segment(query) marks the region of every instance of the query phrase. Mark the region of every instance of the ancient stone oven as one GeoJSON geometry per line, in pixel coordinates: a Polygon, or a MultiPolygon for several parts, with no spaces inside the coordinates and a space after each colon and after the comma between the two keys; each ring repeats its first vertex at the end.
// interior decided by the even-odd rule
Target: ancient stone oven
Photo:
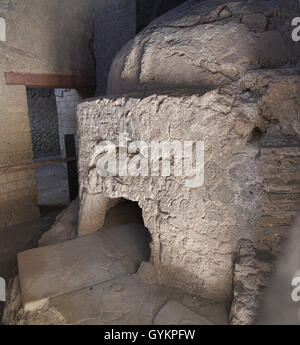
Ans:
{"type": "MultiPolygon", "coordinates": [[[[249,275],[259,280],[264,273],[270,271],[270,264],[277,255],[295,217],[299,200],[300,162],[299,136],[300,132],[300,80],[299,69],[296,65],[300,55],[300,47],[292,42],[290,23],[298,7],[298,1],[251,2],[233,1],[188,1],[181,6],[156,20],[123,48],[116,57],[111,69],[108,95],[82,103],[78,108],[78,133],[80,140],[79,158],[81,207],[79,233],[86,234],[100,229],[107,209],[122,198],[138,202],[143,211],[144,221],[152,236],[150,264],[142,265],[143,274],[154,274],[160,283],[179,288],[198,295],[219,301],[231,301],[234,292],[234,304],[244,294],[240,283],[246,290],[249,275]],[[204,184],[192,189],[186,182],[191,177],[177,176],[171,172],[169,176],[105,176],[99,173],[98,162],[103,155],[103,141],[108,141],[118,147],[119,153],[123,148],[119,141],[119,133],[126,133],[128,142],[197,141],[204,142],[204,184]],[[248,260],[242,261],[246,256],[255,258],[255,265],[248,260]]],[[[139,162],[140,150],[129,152],[139,162]]]]}

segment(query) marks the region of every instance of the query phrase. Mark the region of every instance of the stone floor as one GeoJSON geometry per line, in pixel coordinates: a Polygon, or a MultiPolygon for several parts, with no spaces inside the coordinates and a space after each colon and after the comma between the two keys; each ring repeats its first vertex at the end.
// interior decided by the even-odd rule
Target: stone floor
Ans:
{"type": "Polygon", "coordinates": [[[142,274],[131,272],[136,270],[130,262],[135,261],[134,251],[140,246],[136,233],[130,235],[130,229],[136,226],[131,224],[126,229],[119,228],[117,234],[124,230],[124,236],[110,238],[111,243],[107,242],[107,237],[100,234],[96,234],[54,245],[24,252],[19,255],[19,277],[11,283],[7,303],[11,306],[4,312],[4,324],[47,325],[59,325],[63,324],[82,325],[201,325],[224,324],[228,323],[226,308],[224,304],[216,303],[186,294],[180,291],[160,286],[154,281],[145,280],[142,274]],[[132,252],[128,255],[126,246],[121,245],[127,242],[133,244],[132,252]],[[128,242],[127,237],[128,233],[132,239],[128,242]],[[22,301],[26,301],[24,309],[22,301]],[[114,247],[120,249],[115,252],[114,247]]]}
{"type": "MultiPolygon", "coordinates": [[[[67,173],[66,166],[63,162],[58,164],[49,165],[41,166],[36,168],[36,177],[38,192],[38,205],[68,205],[69,201],[69,191],[67,173]]],[[[61,157],[48,157],[47,160],[55,159],[59,159],[61,157]]]]}
{"type": "MultiPolygon", "coordinates": [[[[7,282],[11,278],[15,277],[18,271],[17,262],[17,255],[18,253],[38,246],[38,240],[51,226],[54,222],[59,210],[49,209],[44,208],[42,211],[43,216],[37,220],[21,224],[8,227],[0,230],[0,277],[4,278],[7,282]]],[[[1,310],[4,304],[5,303],[0,302],[0,320],[1,318],[1,310]]]]}
{"type": "MultiPolygon", "coordinates": [[[[48,213],[39,219],[33,221],[11,226],[0,230],[0,276],[6,279],[9,279],[13,277],[17,274],[17,254],[26,250],[37,247],[39,238],[50,228],[59,212],[58,210],[48,213]]],[[[43,212],[47,213],[44,209],[43,212]]]]}
{"type": "Polygon", "coordinates": [[[67,241],[26,251],[19,254],[18,258],[19,278],[22,290],[22,294],[25,310],[35,310],[37,306],[44,304],[53,297],[66,294],[75,291],[119,278],[137,271],[141,262],[149,258],[149,245],[150,239],[144,226],[132,223],[104,232],[97,233],[67,241]]]}
{"type": "Polygon", "coordinates": [[[26,325],[41,324],[53,325],[64,324],[99,325],[194,325],[228,324],[228,311],[225,305],[186,294],[181,291],[161,286],[156,282],[155,275],[148,274],[152,267],[149,262],[151,237],[147,229],[143,226],[140,210],[135,203],[121,203],[110,211],[106,219],[105,225],[101,232],[29,250],[18,254],[19,276],[9,282],[7,301],[3,319],[3,324],[22,324],[26,325]]]}

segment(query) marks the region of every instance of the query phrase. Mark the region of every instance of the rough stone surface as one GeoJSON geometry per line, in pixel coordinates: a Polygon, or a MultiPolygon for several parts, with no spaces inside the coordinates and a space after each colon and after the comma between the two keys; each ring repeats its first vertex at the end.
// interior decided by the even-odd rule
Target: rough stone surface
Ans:
{"type": "Polygon", "coordinates": [[[82,104],[79,109],[81,189],[103,192],[107,196],[114,198],[121,197],[138,202],[143,211],[144,221],[152,236],[152,260],[161,283],[172,284],[217,300],[226,300],[231,296],[232,260],[235,249],[234,240],[240,230],[244,231],[243,226],[256,212],[255,206],[250,213],[242,217],[236,210],[241,200],[242,189],[251,187],[247,180],[241,187],[238,181],[231,179],[230,170],[237,166],[247,170],[252,183],[258,179],[253,168],[258,151],[256,147],[251,146],[245,147],[253,128],[257,126],[259,119],[254,102],[240,102],[233,106],[234,98],[228,94],[215,91],[202,95],[180,95],[174,96],[154,95],[140,99],[136,97],[110,98],[102,99],[82,104]],[[103,139],[118,143],[118,133],[126,131],[132,140],[137,139],[145,141],[180,140],[204,140],[206,144],[207,170],[204,186],[193,190],[185,186],[187,179],[172,176],[168,177],[134,177],[102,178],[97,175],[95,167],[97,154],[97,132],[103,133],[103,139]],[[231,123],[237,122],[240,113],[244,113],[249,122],[248,132],[241,136],[231,130],[231,123]],[[168,118],[170,111],[173,116],[168,118]],[[163,128],[161,122],[166,124],[163,128]]]}
{"type": "Polygon", "coordinates": [[[108,94],[119,94],[139,89],[147,90],[168,89],[191,87],[204,90],[210,90],[232,82],[240,77],[248,70],[264,68],[273,68],[292,63],[297,63],[300,55],[299,45],[295,45],[291,38],[291,21],[299,11],[299,4],[297,0],[253,1],[234,1],[214,0],[204,1],[190,0],[173,10],[155,20],[119,52],[111,67],[108,88],[108,94]]]}
{"type": "Polygon", "coordinates": [[[104,225],[106,213],[120,201],[117,199],[113,200],[105,196],[101,193],[83,193],[81,197],[79,219],[78,232],[79,236],[87,235],[98,231],[102,229],[104,225]]]}
{"type": "Polygon", "coordinates": [[[258,312],[262,302],[263,291],[270,281],[271,274],[274,264],[273,260],[266,261],[262,254],[257,251],[251,241],[244,240],[240,244],[239,252],[235,263],[234,272],[234,284],[233,288],[234,294],[232,306],[231,305],[230,320],[231,324],[236,325],[245,325],[254,323],[258,312]]]}
{"type": "Polygon", "coordinates": [[[300,314],[299,301],[297,301],[299,294],[300,268],[300,256],[299,252],[300,234],[300,219],[298,219],[290,234],[289,238],[282,251],[282,255],[274,268],[274,273],[272,277],[271,282],[266,290],[262,300],[261,307],[256,317],[256,323],[264,325],[300,325],[300,314]],[[296,283],[292,281],[296,278],[296,283]]]}
{"type": "Polygon", "coordinates": [[[79,208],[79,200],[77,199],[71,203],[68,207],[57,216],[55,224],[51,228],[50,230],[43,234],[43,235],[39,241],[39,246],[45,246],[56,243],[71,240],[77,237],[78,218],[79,208]]]}
{"type": "Polygon", "coordinates": [[[175,290],[165,289],[158,285],[146,283],[137,275],[129,275],[124,277],[52,298],[43,308],[33,312],[25,311],[22,305],[21,294],[18,277],[11,281],[8,287],[8,298],[2,321],[6,325],[122,325],[149,325],[161,323],[168,325],[178,324],[193,325],[213,324],[222,325],[228,324],[227,314],[224,305],[216,304],[206,300],[198,300],[191,296],[175,290]]]}
{"type": "Polygon", "coordinates": [[[6,305],[2,319],[2,324],[7,325],[62,325],[66,324],[65,319],[57,312],[53,308],[49,307],[46,314],[39,311],[32,313],[28,312],[24,310],[20,285],[18,276],[10,281],[6,291],[8,291],[6,305]]]}
{"type": "MultiPolygon", "coordinates": [[[[274,260],[278,255],[299,209],[300,191],[299,99],[300,91],[299,62],[300,48],[291,41],[291,21],[299,7],[298,1],[210,1],[189,1],[156,20],[120,51],[112,65],[107,96],[81,104],[78,109],[78,118],[80,142],[79,159],[81,199],[87,194],[102,194],[101,199],[120,197],[138,202],[143,211],[144,221],[152,236],[150,265],[142,265],[143,275],[149,275],[149,280],[157,280],[160,284],[171,285],[210,299],[232,303],[231,323],[251,323],[254,319],[262,290],[268,282],[274,260]],[[153,141],[205,141],[204,184],[198,188],[188,188],[189,177],[160,177],[100,176],[96,163],[101,156],[100,141],[107,140],[119,147],[119,133],[125,133],[130,141],[139,140],[149,143],[153,141]]],[[[130,152],[135,159],[139,159],[139,152],[130,152]]]]}
{"type": "Polygon", "coordinates": [[[299,63],[300,47],[291,40],[291,20],[299,10],[299,1],[214,1],[189,1],[153,22],[119,52],[112,65],[107,93],[114,95],[81,105],[79,109],[81,193],[103,193],[103,197],[122,197],[137,201],[142,209],[145,223],[152,235],[151,264],[142,264],[141,274],[150,280],[178,287],[206,297],[232,302],[230,317],[233,324],[248,324],[254,322],[263,290],[269,281],[274,261],[278,255],[299,210],[300,190],[299,98],[300,92],[299,63]],[[205,144],[205,181],[201,188],[191,190],[185,187],[186,179],[172,176],[163,178],[133,177],[97,177],[98,143],[102,140],[109,140],[118,146],[118,133],[126,133],[130,140],[156,141],[169,140],[203,140],[205,144]]]}
{"type": "Polygon", "coordinates": [[[270,256],[277,255],[297,212],[297,203],[299,199],[299,140],[297,134],[298,115],[296,111],[300,88],[300,80],[296,70],[264,71],[244,75],[242,79],[228,87],[203,94],[189,94],[185,92],[166,95],[155,94],[142,97],[138,94],[119,97],[107,97],[81,104],[79,110],[81,192],[103,193],[105,197],[117,198],[121,197],[139,202],[143,212],[144,221],[152,236],[152,262],[160,283],[173,285],[212,299],[229,301],[232,293],[233,269],[239,241],[243,239],[251,241],[256,248],[270,256]],[[96,174],[99,132],[103,140],[109,140],[119,146],[119,134],[125,131],[131,140],[153,141],[172,140],[203,140],[205,144],[205,179],[203,187],[191,189],[186,186],[188,178],[170,177],[102,177],[96,174]],[[289,98],[283,103],[279,92],[281,88],[289,98]],[[265,88],[256,88],[263,79],[265,88]]]}

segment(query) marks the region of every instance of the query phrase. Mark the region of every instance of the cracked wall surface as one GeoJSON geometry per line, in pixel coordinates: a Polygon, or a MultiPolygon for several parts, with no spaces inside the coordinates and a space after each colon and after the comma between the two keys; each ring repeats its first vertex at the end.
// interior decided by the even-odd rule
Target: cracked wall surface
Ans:
{"type": "MultiPolygon", "coordinates": [[[[137,201],[142,209],[145,223],[152,235],[152,263],[161,283],[170,284],[213,299],[229,300],[231,293],[234,261],[241,239],[247,239],[254,243],[263,255],[275,257],[296,214],[299,197],[299,146],[274,147],[263,142],[252,142],[253,129],[260,127],[266,132],[265,139],[271,126],[260,116],[259,97],[244,94],[236,87],[202,94],[153,95],[142,98],[134,95],[117,98],[109,97],[81,104],[79,108],[81,194],[89,193],[98,199],[103,194],[111,198],[124,198],[137,201]],[[202,140],[206,143],[205,150],[205,179],[203,187],[192,189],[186,187],[185,178],[171,177],[100,177],[95,167],[100,156],[97,145],[100,140],[109,140],[118,146],[120,132],[127,132],[131,140],[138,139],[146,142],[169,140],[202,140]],[[274,168],[281,179],[272,182],[274,168]],[[278,164],[278,154],[282,161],[278,164]]],[[[299,76],[296,87],[299,93],[299,76]]],[[[89,210],[88,206],[84,211],[88,216],[89,210]]]]}
{"type": "Polygon", "coordinates": [[[108,93],[119,94],[137,89],[144,90],[187,88],[194,88],[206,91],[232,82],[249,70],[264,68],[273,68],[290,63],[296,63],[300,55],[299,45],[295,45],[291,38],[291,22],[296,13],[300,13],[298,1],[254,1],[250,2],[217,0],[209,1],[191,1],[183,2],[180,6],[155,20],[119,52],[112,65],[108,87],[108,93]]]}
{"type": "MultiPolygon", "coordinates": [[[[298,66],[300,49],[291,39],[290,19],[299,11],[298,1],[249,2],[248,1],[189,1],[156,20],[123,48],[115,58],[110,73],[108,96],[82,103],[78,108],[79,143],[80,195],[82,200],[80,217],[99,215],[98,231],[111,198],[124,198],[138,202],[143,211],[144,221],[152,236],[151,253],[152,268],[160,283],[174,286],[205,297],[231,304],[231,323],[253,323],[263,287],[267,284],[273,265],[299,209],[300,192],[299,157],[299,109],[300,79],[298,66]],[[198,188],[188,188],[186,182],[188,178],[175,176],[159,177],[102,176],[97,169],[97,163],[102,154],[100,147],[102,140],[108,140],[119,146],[119,134],[125,132],[130,140],[155,141],[205,141],[204,184],[198,188]]],[[[132,152],[133,157],[138,157],[139,152],[132,152]]],[[[92,232],[97,229],[97,224],[93,224],[92,232]]]]}

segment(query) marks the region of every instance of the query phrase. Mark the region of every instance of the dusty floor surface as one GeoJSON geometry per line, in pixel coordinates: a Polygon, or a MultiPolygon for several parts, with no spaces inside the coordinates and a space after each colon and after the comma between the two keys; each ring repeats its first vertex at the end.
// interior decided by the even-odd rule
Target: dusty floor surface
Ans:
{"type": "MultiPolygon", "coordinates": [[[[69,191],[67,173],[65,164],[61,163],[58,164],[48,165],[37,167],[35,171],[38,191],[38,205],[68,205],[69,201],[69,191]]],[[[58,159],[61,157],[48,157],[47,160],[58,159]]]]}
{"type": "MultiPolygon", "coordinates": [[[[8,227],[0,230],[0,276],[4,278],[7,281],[12,278],[17,274],[17,253],[21,252],[25,250],[37,247],[39,238],[41,237],[44,232],[48,231],[61,209],[55,211],[49,207],[50,208],[42,208],[41,212],[43,215],[40,219],[30,222],[8,227]],[[48,213],[50,209],[51,213],[48,213]]],[[[0,302],[0,317],[2,312],[2,302],[0,302]]]]}
{"type": "MultiPolygon", "coordinates": [[[[36,168],[36,178],[38,189],[38,203],[40,207],[41,218],[33,221],[20,224],[6,228],[0,230],[0,277],[2,277],[7,281],[17,275],[17,253],[21,252],[28,249],[34,248],[38,246],[38,241],[44,232],[48,231],[51,226],[55,221],[56,217],[63,207],[69,203],[68,181],[67,178],[65,164],[55,164],[43,166],[36,168]]],[[[3,306],[0,302],[0,320],[3,306]]],[[[48,157],[47,160],[60,158],[58,157],[48,157]]]]}
{"type": "MultiPolygon", "coordinates": [[[[17,263],[17,254],[26,250],[34,248],[38,246],[38,241],[45,232],[49,230],[54,223],[57,215],[61,212],[62,208],[56,205],[46,205],[40,205],[41,218],[34,221],[21,224],[0,230],[0,276],[4,278],[7,282],[18,274],[17,263]]],[[[118,226],[125,223],[129,223],[133,221],[142,225],[143,223],[141,212],[137,204],[129,202],[123,202],[108,212],[103,230],[107,230],[118,226]]],[[[0,320],[2,312],[3,304],[0,301],[0,320]]],[[[49,168],[47,169],[40,169],[46,173],[50,174],[49,168]]],[[[47,186],[46,180],[44,178],[44,187],[47,186]]],[[[46,198],[46,193],[41,197],[46,198]]],[[[50,185],[48,181],[48,188],[50,185]]]]}

